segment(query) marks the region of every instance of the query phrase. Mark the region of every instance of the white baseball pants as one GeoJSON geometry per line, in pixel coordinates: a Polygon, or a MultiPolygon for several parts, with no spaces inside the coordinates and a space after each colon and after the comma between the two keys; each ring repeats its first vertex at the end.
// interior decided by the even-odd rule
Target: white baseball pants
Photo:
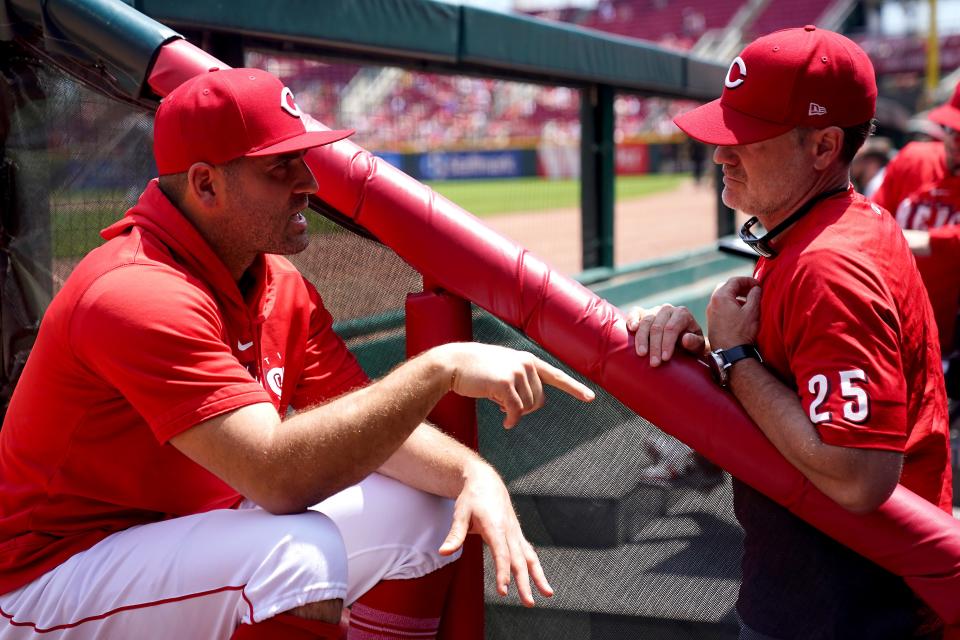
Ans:
{"type": "Polygon", "coordinates": [[[454,502],[422,492],[376,473],[302,514],[275,516],[248,502],[237,510],[218,510],[135,527],[110,536],[22,588],[0,596],[0,640],[229,639],[238,624],[257,622],[309,602],[342,598],[347,606],[382,579],[416,578],[440,568],[457,557],[441,557],[437,552],[450,527],[454,502]]]}

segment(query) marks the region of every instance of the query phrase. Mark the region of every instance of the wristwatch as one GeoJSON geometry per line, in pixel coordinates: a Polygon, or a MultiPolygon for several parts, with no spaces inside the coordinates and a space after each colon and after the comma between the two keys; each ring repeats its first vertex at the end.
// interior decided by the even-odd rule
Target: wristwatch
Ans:
{"type": "Polygon", "coordinates": [[[751,344],[743,344],[727,349],[716,349],[708,354],[708,364],[716,382],[723,387],[727,387],[729,383],[729,374],[728,369],[737,362],[746,358],[753,358],[762,363],[763,361],[759,352],[755,346],[751,344]]]}

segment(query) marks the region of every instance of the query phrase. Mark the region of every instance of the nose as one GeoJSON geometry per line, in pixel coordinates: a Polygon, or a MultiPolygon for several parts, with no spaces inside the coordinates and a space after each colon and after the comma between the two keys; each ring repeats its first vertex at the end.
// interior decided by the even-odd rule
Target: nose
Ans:
{"type": "Polygon", "coordinates": [[[302,155],[296,162],[296,179],[294,192],[299,194],[301,193],[309,195],[317,193],[319,186],[317,181],[312,171],[302,155]]]}
{"type": "Polygon", "coordinates": [[[731,146],[718,145],[715,150],[713,156],[713,160],[715,164],[728,165],[736,163],[736,155],[731,146]]]}

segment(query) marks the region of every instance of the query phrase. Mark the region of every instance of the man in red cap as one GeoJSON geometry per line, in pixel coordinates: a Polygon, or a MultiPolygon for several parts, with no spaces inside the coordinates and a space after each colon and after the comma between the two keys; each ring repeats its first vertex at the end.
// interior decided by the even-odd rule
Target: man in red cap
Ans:
{"type": "MultiPolygon", "coordinates": [[[[506,594],[512,573],[522,602],[534,605],[530,580],[544,596],[552,593],[535,552],[523,536],[502,480],[481,458],[422,421],[446,392],[493,399],[504,409],[506,428],[543,404],[545,383],[589,401],[593,392],[530,354],[474,343],[451,344],[428,351],[372,384],[331,328],[332,320],[316,291],[282,255],[302,251],[309,240],[303,209],[318,186],[303,157],[307,150],[352,134],[309,126],[289,89],[269,73],[254,69],[212,70],[186,82],[163,101],[156,114],[154,151],[159,174],[124,218],[102,232],[107,242],[81,261],[52,303],[10,405],[0,438],[0,638],[99,638],[228,638],[240,624],[260,623],[286,611],[302,619],[339,620],[342,604],[353,605],[349,638],[434,637],[453,561],[469,529],[480,533],[491,547],[499,593],[506,594]]],[[[285,637],[278,629],[259,637],[285,637]]]]}
{"type": "Polygon", "coordinates": [[[917,257],[917,262],[933,306],[939,331],[942,356],[956,362],[948,371],[948,391],[953,398],[960,398],[960,358],[957,353],[956,320],[960,305],[960,193],[960,85],[949,102],[931,111],[928,118],[945,132],[942,141],[911,142],[902,149],[887,167],[882,184],[872,199],[893,214],[908,237],[917,257]]]}
{"type": "MultiPolygon", "coordinates": [[[[841,35],[809,26],[775,32],[749,44],[730,66],[721,98],[676,118],[675,123],[691,137],[718,146],[713,160],[723,166],[723,202],[754,216],[744,225],[740,236],[761,255],[753,277],[733,278],[717,289],[708,305],[708,341],[688,310],[667,305],[651,311],[633,310],[627,324],[636,331],[636,349],[656,366],[672,357],[676,343],[706,357],[719,384],[730,390],[774,446],[818,489],[851,512],[869,512],[886,500],[898,482],[950,513],[951,500],[946,403],[932,311],[906,242],[894,219],[851,189],[849,163],[870,132],[877,93],[872,65],[863,50],[841,35]],[[753,232],[759,222],[767,232],[760,237],[753,232]]],[[[891,639],[937,637],[939,622],[922,607],[903,581],[819,532],[761,493],[764,489],[733,480],[735,512],[745,532],[741,586],[737,606],[743,639],[891,639]]]]}

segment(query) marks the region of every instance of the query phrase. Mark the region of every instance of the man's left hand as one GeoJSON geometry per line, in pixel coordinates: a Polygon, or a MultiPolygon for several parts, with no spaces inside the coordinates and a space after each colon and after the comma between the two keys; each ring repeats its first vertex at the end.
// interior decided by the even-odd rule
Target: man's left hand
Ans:
{"type": "Polygon", "coordinates": [[[512,573],[515,580],[520,600],[527,608],[535,605],[531,585],[531,579],[541,594],[550,598],[554,593],[544,574],[537,554],[523,534],[505,485],[495,470],[484,462],[478,461],[467,469],[464,486],[456,500],[451,529],[439,552],[443,555],[450,555],[462,546],[467,533],[479,533],[490,549],[495,565],[497,591],[503,596],[507,595],[512,573]]]}

